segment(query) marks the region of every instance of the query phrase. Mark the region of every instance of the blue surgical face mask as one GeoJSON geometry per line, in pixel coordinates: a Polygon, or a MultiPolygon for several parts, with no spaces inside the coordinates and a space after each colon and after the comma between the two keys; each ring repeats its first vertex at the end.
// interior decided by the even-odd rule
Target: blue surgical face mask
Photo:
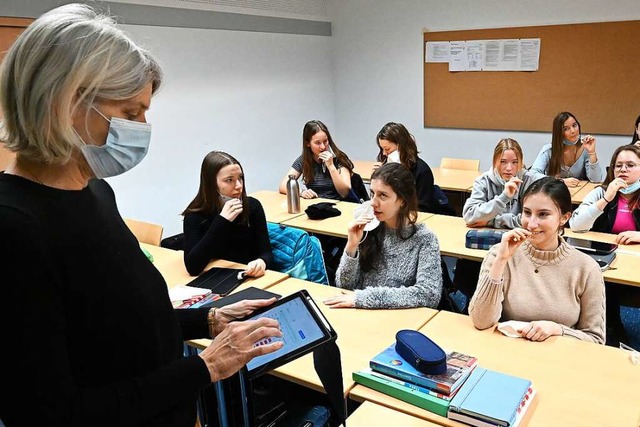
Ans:
{"type": "Polygon", "coordinates": [[[119,175],[135,167],[146,155],[149,147],[151,134],[151,124],[139,122],[113,117],[109,119],[92,105],[94,110],[110,123],[108,134],[105,144],[101,146],[84,144],[80,149],[96,178],[105,178],[119,175]]]}
{"type": "Polygon", "coordinates": [[[640,189],[640,180],[639,180],[634,183],[630,185],[627,186],[629,187],[619,189],[619,192],[625,195],[631,194],[640,189]]]}
{"type": "Polygon", "coordinates": [[[581,135],[578,135],[578,138],[574,142],[564,139],[563,140],[563,144],[566,145],[572,146],[577,144],[581,139],[581,135]]]}

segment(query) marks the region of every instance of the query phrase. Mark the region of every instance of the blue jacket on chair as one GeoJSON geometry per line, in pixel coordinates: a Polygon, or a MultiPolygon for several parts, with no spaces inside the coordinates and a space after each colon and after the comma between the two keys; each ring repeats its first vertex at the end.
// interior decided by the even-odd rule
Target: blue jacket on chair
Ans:
{"type": "Polygon", "coordinates": [[[286,227],[281,225],[268,222],[267,225],[273,256],[273,269],[288,274],[293,277],[317,283],[325,284],[329,283],[322,254],[322,249],[319,240],[315,237],[309,235],[306,231],[291,227],[286,227]]]}

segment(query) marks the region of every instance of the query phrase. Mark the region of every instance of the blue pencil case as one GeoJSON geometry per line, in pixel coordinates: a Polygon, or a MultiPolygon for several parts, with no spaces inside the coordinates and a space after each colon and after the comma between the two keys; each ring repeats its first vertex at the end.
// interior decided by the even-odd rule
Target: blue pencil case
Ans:
{"type": "Polygon", "coordinates": [[[447,369],[446,360],[446,353],[435,343],[423,334],[417,331],[411,330],[399,330],[396,335],[396,341],[395,350],[401,357],[417,370],[423,373],[433,375],[445,374],[447,369]]]}
{"type": "Polygon", "coordinates": [[[467,231],[465,238],[465,248],[482,249],[488,250],[492,246],[501,242],[502,236],[507,230],[488,229],[475,229],[467,231]]]}

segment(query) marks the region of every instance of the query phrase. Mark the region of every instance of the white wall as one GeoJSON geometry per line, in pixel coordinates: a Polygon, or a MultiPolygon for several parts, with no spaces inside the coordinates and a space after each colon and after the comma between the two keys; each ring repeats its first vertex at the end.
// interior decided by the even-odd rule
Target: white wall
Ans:
{"type": "MultiPolygon", "coordinates": [[[[640,2],[636,0],[601,1],[597,0],[546,0],[524,1],[500,0],[330,0],[329,16],[332,20],[336,127],[331,131],[351,158],[373,160],[377,152],[374,136],[388,120],[404,123],[417,139],[422,158],[436,167],[442,157],[480,158],[482,171],[490,167],[491,153],[499,138],[510,136],[519,141],[523,147],[526,163],[530,165],[543,144],[550,142],[552,117],[549,118],[549,133],[437,129],[423,127],[423,30],[436,31],[608,21],[640,19],[640,2]]],[[[601,160],[607,164],[614,149],[619,145],[629,142],[634,125],[629,123],[629,137],[597,136],[597,151],[601,160]]],[[[580,52],[568,48],[567,67],[580,63],[580,52]]],[[[588,88],[567,88],[567,98],[575,90],[588,90],[588,88]]],[[[581,123],[585,132],[589,133],[589,123],[581,123]]],[[[567,108],[559,104],[558,112],[567,108]]],[[[615,109],[615,99],[610,103],[615,109]]]]}
{"type": "Polygon", "coordinates": [[[136,168],[122,176],[109,179],[116,193],[122,216],[158,223],[165,227],[165,237],[182,231],[182,217],[178,215],[194,197],[198,189],[200,165],[205,154],[212,150],[226,150],[240,161],[245,171],[248,191],[277,188],[279,182],[301,150],[302,125],[309,119],[321,119],[331,127],[334,121],[330,37],[141,26],[123,26],[125,30],[139,43],[151,50],[161,63],[165,72],[164,86],[153,100],[147,119],[153,126],[151,146],[147,158],[136,168]]]}

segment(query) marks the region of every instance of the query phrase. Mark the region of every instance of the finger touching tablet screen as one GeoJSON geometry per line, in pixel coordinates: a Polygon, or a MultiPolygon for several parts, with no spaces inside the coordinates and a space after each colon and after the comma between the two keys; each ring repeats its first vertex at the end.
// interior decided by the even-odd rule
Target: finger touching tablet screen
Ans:
{"type": "Polygon", "coordinates": [[[284,341],[284,347],[272,353],[256,357],[246,364],[246,370],[249,377],[254,377],[266,371],[273,369],[308,353],[318,346],[330,340],[336,339],[337,335],[306,290],[302,290],[277,301],[272,305],[255,312],[244,320],[251,320],[267,317],[278,320],[283,336],[279,338],[268,338],[255,344],[256,346],[269,344],[275,340],[284,341]]]}

